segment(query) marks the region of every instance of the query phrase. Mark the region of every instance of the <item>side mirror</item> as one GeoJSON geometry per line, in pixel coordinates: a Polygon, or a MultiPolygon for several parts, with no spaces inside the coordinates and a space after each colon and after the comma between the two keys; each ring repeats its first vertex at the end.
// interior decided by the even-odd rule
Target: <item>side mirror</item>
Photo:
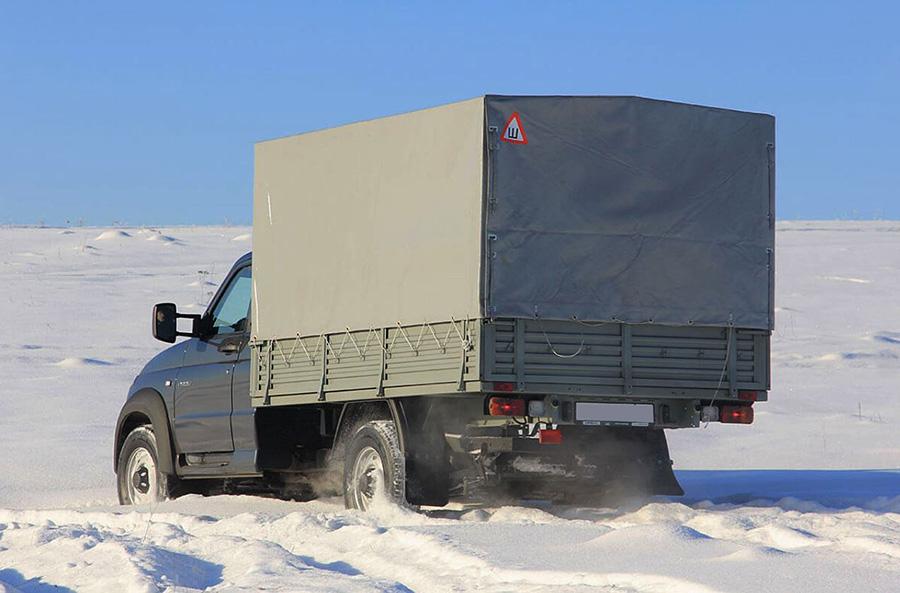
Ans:
{"type": "Polygon", "coordinates": [[[196,314],[179,314],[174,303],[159,303],[154,306],[153,310],[152,331],[153,337],[161,341],[169,343],[174,343],[177,337],[182,336],[191,337],[195,337],[199,335],[200,324],[201,316],[196,314]],[[189,319],[193,320],[191,332],[179,332],[177,329],[177,321],[179,318],[189,319]]]}

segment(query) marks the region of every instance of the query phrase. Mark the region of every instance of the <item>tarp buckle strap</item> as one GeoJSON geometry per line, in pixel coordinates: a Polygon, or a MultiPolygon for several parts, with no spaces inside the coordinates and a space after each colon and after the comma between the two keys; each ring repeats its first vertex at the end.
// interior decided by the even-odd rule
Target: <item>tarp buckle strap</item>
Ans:
{"type": "Polygon", "coordinates": [[[420,354],[419,353],[417,347],[412,344],[405,329],[398,320],[397,325],[399,330],[399,334],[402,336],[412,352],[416,355],[420,354]]]}
{"type": "Polygon", "coordinates": [[[266,376],[264,392],[263,405],[269,405],[271,401],[270,391],[272,383],[272,374],[273,355],[272,357],[274,339],[272,340],[268,340],[266,346],[266,376]]]}
{"type": "Polygon", "coordinates": [[[370,328],[366,335],[366,340],[362,347],[361,360],[365,360],[365,356],[367,355],[370,342],[373,334],[379,342],[380,349],[383,353],[384,345],[383,336],[374,330],[376,329],[370,327],[370,328]]]}
{"type": "Polygon", "coordinates": [[[446,354],[446,345],[439,340],[433,328],[430,324],[426,324],[426,325],[434,340],[437,344],[440,349],[442,354],[446,354]]]}
{"type": "Polygon", "coordinates": [[[272,340],[273,344],[273,350],[277,349],[278,352],[284,362],[285,366],[289,367],[291,366],[290,359],[284,355],[284,351],[281,344],[278,340],[272,340]]]}
{"type": "Polygon", "coordinates": [[[298,344],[302,341],[300,332],[298,332],[297,331],[295,340],[291,350],[288,356],[288,360],[292,360],[298,344]]]}
{"type": "MultiPolygon", "coordinates": [[[[298,332],[298,340],[308,360],[313,367],[316,363],[316,356],[318,355],[321,344],[321,339],[317,343],[316,348],[311,355],[304,341],[304,339],[300,338],[300,334],[298,332]]],[[[319,338],[324,338],[324,334],[320,334],[319,338]]]]}
{"type": "MultiPolygon", "coordinates": [[[[460,341],[463,350],[466,351],[471,348],[471,340],[468,331],[468,319],[459,321],[462,327],[462,332],[457,326],[456,320],[451,315],[450,319],[451,327],[456,333],[460,341]],[[465,336],[462,334],[465,332],[465,336]]],[[[448,339],[451,331],[448,328],[448,339]]]]}
{"type": "Polygon", "coordinates": [[[334,357],[336,363],[340,363],[342,354],[346,343],[346,336],[342,341],[342,342],[338,351],[335,351],[331,344],[331,336],[327,336],[325,341],[326,351],[326,356],[329,351],[334,357]]]}
{"type": "Polygon", "coordinates": [[[345,326],[345,331],[339,347],[336,352],[330,345],[330,340],[329,343],[329,348],[336,359],[336,362],[340,362],[345,348],[348,342],[353,346],[361,360],[365,360],[374,330],[371,327],[367,334],[365,343],[361,347],[353,335],[353,333],[349,326],[345,326]]]}
{"type": "Polygon", "coordinates": [[[467,353],[472,347],[472,340],[469,331],[469,325],[468,320],[461,320],[465,334],[463,338],[463,333],[456,329],[456,321],[451,317],[451,323],[461,341],[460,356],[460,365],[459,378],[457,388],[458,391],[466,391],[465,377],[467,366],[467,353]]]}
{"type": "Polygon", "coordinates": [[[439,349],[441,349],[442,353],[445,353],[445,349],[436,336],[428,321],[424,321],[422,325],[420,326],[420,330],[417,338],[415,347],[418,354],[418,350],[421,346],[423,338],[425,338],[426,334],[426,330],[430,330],[431,335],[433,336],[436,342],[439,349]]]}
{"type": "MultiPolygon", "coordinates": [[[[493,160],[488,153],[487,182],[487,190],[489,213],[495,210],[497,201],[494,195],[494,181],[493,160]]],[[[488,145],[489,153],[493,151],[497,148],[497,139],[499,132],[498,126],[488,126],[488,145]]]]}
{"type": "MultiPolygon", "coordinates": [[[[386,373],[387,355],[387,350],[386,346],[387,340],[387,328],[382,328],[380,331],[380,370],[377,384],[376,393],[378,397],[385,397],[384,385],[384,381],[386,373]]],[[[376,331],[372,328],[370,334],[376,331]]]]}
{"type": "Polygon", "coordinates": [[[311,354],[304,343],[300,332],[297,332],[290,352],[285,356],[283,348],[279,340],[272,340],[274,345],[286,366],[290,367],[298,345],[300,345],[311,365],[315,365],[316,363],[315,359],[319,350],[318,345],[315,351],[311,354]]]}
{"type": "MultiPolygon", "coordinates": [[[[349,327],[350,326],[345,326],[346,332],[346,338],[348,338],[355,349],[358,355],[361,360],[365,360],[365,352],[361,349],[356,341],[353,336],[349,327]]],[[[366,345],[369,343],[367,341],[366,345]]]]}
{"type": "MultiPolygon", "coordinates": [[[[470,341],[463,333],[457,325],[457,321],[452,316],[443,339],[436,332],[431,322],[426,321],[419,325],[403,326],[399,321],[395,324],[397,329],[391,340],[387,343],[386,350],[390,352],[396,349],[397,340],[401,337],[411,351],[416,355],[420,353],[423,343],[430,336],[442,354],[446,354],[452,336],[455,331],[462,348],[467,349],[471,347],[468,343],[470,341]],[[420,329],[413,343],[408,330],[416,327],[420,329]]],[[[466,321],[462,321],[463,330],[465,330],[466,321]]]]}
{"type": "Polygon", "coordinates": [[[328,336],[323,333],[320,337],[323,344],[323,353],[321,365],[321,373],[317,401],[325,401],[325,393],[327,354],[328,349],[330,348],[328,336]]]}

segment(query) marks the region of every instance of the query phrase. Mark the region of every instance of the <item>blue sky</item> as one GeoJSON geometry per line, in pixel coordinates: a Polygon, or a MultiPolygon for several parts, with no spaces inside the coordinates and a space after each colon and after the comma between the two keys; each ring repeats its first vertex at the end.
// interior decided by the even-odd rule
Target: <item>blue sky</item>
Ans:
{"type": "Polygon", "coordinates": [[[888,2],[456,2],[452,3],[368,2],[276,2],[80,3],[32,1],[0,4],[0,223],[170,224],[250,223],[253,143],[258,140],[419,108],[484,94],[630,94],[772,113],[778,118],[778,215],[782,218],[900,218],[900,9],[888,2]]]}

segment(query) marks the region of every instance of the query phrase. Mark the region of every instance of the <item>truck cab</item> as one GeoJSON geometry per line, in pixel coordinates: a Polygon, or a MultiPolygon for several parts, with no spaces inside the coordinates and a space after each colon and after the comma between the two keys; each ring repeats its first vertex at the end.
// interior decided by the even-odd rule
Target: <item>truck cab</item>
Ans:
{"type": "Polygon", "coordinates": [[[252,255],[248,253],[237,260],[203,314],[182,314],[173,303],[158,303],[152,310],[153,337],[169,344],[186,337],[153,357],[134,380],[117,420],[114,459],[120,504],[147,504],[189,493],[257,493],[304,500],[326,492],[343,495],[348,508],[366,509],[385,490],[391,500],[444,505],[448,496],[449,467],[442,442],[435,446],[435,434],[424,436],[408,423],[421,413],[414,403],[363,401],[261,410],[251,405],[250,362],[252,283],[252,255]]]}
{"type": "Polygon", "coordinates": [[[164,487],[158,479],[153,485],[147,481],[156,469],[162,468],[174,483],[179,478],[257,476],[256,459],[257,442],[249,388],[250,361],[248,344],[250,339],[249,315],[252,291],[251,271],[252,259],[249,253],[236,261],[203,315],[178,315],[174,304],[162,303],[153,309],[153,336],[165,342],[175,342],[178,337],[188,338],[164,350],[151,360],[134,380],[118,422],[115,467],[120,476],[120,499],[124,502],[139,502],[152,496],[151,486],[164,487]],[[145,444],[153,438],[157,451],[128,447],[130,453],[122,459],[120,454],[130,434],[141,427],[139,434],[145,444]],[[186,331],[179,331],[180,319],[190,323],[186,331]]]}

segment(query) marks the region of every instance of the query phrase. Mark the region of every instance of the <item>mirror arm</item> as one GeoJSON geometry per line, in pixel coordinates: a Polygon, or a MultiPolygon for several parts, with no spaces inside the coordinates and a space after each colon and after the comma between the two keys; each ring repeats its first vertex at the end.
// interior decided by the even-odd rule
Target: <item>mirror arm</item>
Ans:
{"type": "Polygon", "coordinates": [[[192,319],[192,332],[182,332],[176,331],[176,336],[191,337],[199,337],[201,334],[202,315],[198,314],[186,314],[176,313],[176,319],[192,319]]]}

